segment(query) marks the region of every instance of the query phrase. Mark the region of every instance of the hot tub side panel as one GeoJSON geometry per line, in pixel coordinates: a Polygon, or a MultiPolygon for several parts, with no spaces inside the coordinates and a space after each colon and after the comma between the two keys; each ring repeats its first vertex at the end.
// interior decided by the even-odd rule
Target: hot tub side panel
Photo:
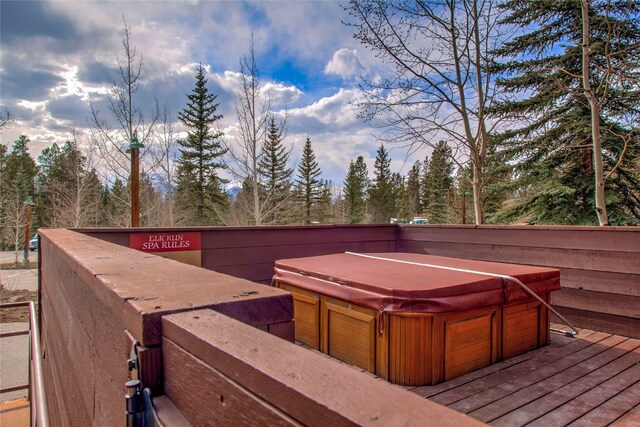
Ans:
{"type": "MultiPolygon", "coordinates": [[[[372,309],[303,289],[276,280],[276,286],[293,294],[294,303],[296,340],[312,348],[359,367],[397,384],[418,386],[442,382],[549,343],[549,322],[548,309],[538,302],[533,300],[502,306],[493,306],[457,312],[439,313],[381,313],[372,309]]],[[[548,301],[548,293],[543,295],[543,300],[548,301]]]]}

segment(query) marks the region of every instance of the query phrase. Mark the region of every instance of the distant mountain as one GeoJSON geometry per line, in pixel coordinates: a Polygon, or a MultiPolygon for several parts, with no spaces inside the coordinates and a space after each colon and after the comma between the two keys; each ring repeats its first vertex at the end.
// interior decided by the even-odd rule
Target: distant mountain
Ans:
{"type": "Polygon", "coordinates": [[[225,189],[227,193],[230,196],[231,200],[235,200],[237,196],[241,191],[242,190],[241,187],[236,185],[233,185],[225,189]]]}

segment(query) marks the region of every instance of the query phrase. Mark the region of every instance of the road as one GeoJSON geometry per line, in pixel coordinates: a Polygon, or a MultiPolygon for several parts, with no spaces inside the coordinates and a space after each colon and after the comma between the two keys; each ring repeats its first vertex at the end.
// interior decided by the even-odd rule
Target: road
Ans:
{"type": "MultiPolygon", "coordinates": [[[[31,291],[37,291],[37,277],[38,273],[37,269],[21,270],[0,270],[0,284],[8,289],[13,290],[25,289],[31,291]]],[[[13,251],[0,251],[0,264],[10,263],[14,261],[15,257],[13,251]]],[[[38,251],[29,253],[29,260],[36,263],[38,259],[38,251]]],[[[20,254],[20,260],[22,260],[22,254],[20,254]]]]}
{"type": "MultiPolygon", "coordinates": [[[[4,338],[0,339],[0,388],[22,385],[28,383],[28,335],[4,338]]],[[[8,289],[13,290],[24,289],[32,291],[37,291],[38,269],[28,270],[0,270],[0,283],[8,289]]],[[[28,328],[28,323],[24,322],[0,324],[0,331],[5,332],[23,330],[28,328]]],[[[28,396],[26,390],[22,390],[0,395],[0,402],[28,396]]],[[[15,260],[14,252],[0,251],[0,264],[10,263],[15,260]]],[[[38,256],[37,252],[29,252],[29,259],[37,263],[38,256]]],[[[21,252],[19,260],[23,260],[21,252]]]]}
{"type": "MultiPolygon", "coordinates": [[[[13,251],[0,251],[0,264],[10,263],[15,261],[15,255],[13,251]]],[[[33,262],[37,262],[38,258],[38,251],[29,252],[29,260],[33,262]]],[[[19,251],[18,257],[18,261],[21,262],[23,261],[23,251],[19,251]]]]}

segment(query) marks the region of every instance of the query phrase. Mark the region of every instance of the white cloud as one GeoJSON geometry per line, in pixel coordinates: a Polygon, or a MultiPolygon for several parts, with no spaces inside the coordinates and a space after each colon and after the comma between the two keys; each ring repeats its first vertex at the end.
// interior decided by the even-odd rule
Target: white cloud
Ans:
{"type": "Polygon", "coordinates": [[[359,76],[367,70],[360,61],[357,50],[353,49],[342,48],[334,53],[332,58],[325,67],[325,73],[337,75],[345,79],[359,76]]]}
{"type": "Polygon", "coordinates": [[[292,85],[286,85],[279,83],[268,82],[263,85],[262,90],[263,93],[270,97],[274,106],[282,106],[289,105],[298,101],[303,92],[294,86],[292,85]]]}

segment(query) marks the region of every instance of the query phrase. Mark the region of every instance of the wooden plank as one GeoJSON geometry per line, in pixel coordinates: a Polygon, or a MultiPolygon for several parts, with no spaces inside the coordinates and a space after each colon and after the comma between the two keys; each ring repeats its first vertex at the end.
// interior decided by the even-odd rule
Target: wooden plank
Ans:
{"type": "Polygon", "coordinates": [[[249,264],[229,266],[218,266],[214,264],[204,264],[204,259],[202,267],[203,268],[227,275],[256,282],[262,282],[271,283],[274,273],[274,262],[269,262],[258,264],[249,264]]]}
{"type": "MultiPolygon", "coordinates": [[[[552,344],[548,346],[542,347],[475,371],[466,374],[446,382],[435,385],[412,388],[411,391],[424,397],[431,397],[457,387],[471,382],[475,380],[495,373],[543,355],[554,352],[564,346],[571,345],[569,348],[577,350],[575,345],[582,342],[579,339],[566,337],[556,334],[552,334],[552,344]]],[[[578,337],[582,338],[593,334],[596,332],[582,329],[578,337]]],[[[553,327],[560,326],[554,324],[553,327]]]]}
{"type": "Polygon", "coordinates": [[[589,269],[579,269],[564,268],[560,269],[563,288],[582,289],[589,291],[605,292],[623,295],[628,295],[637,297],[640,296],[640,286],[636,285],[640,282],[640,275],[625,273],[617,273],[593,270],[589,269]]]}
{"type": "MultiPolygon", "coordinates": [[[[553,393],[556,405],[566,402],[561,406],[557,406],[551,411],[533,421],[527,425],[543,427],[551,425],[567,425],[630,386],[640,379],[640,365],[636,364],[638,360],[637,356],[635,362],[627,369],[614,376],[610,375],[615,371],[608,366],[592,373],[576,382],[580,382],[583,387],[584,393],[567,402],[566,398],[563,394],[563,389],[570,387],[575,390],[576,385],[572,384],[553,393]],[[601,383],[604,378],[609,378],[601,383]]],[[[514,425],[509,423],[503,424],[497,423],[497,425],[514,425]]],[[[619,362],[626,358],[624,356],[619,362]]]]}
{"type": "Polygon", "coordinates": [[[166,395],[162,395],[153,397],[153,405],[162,424],[166,426],[179,427],[193,427],[184,416],[167,397],[166,395]]]}
{"type": "Polygon", "coordinates": [[[640,423],[640,406],[636,406],[636,407],[627,413],[611,424],[611,427],[637,427],[640,423]]]}
{"type": "Polygon", "coordinates": [[[330,355],[346,362],[375,373],[375,332],[376,320],[374,310],[357,310],[326,301],[323,305],[323,329],[326,328],[327,340],[326,352],[330,355]]]}
{"type": "Polygon", "coordinates": [[[386,252],[395,250],[395,242],[388,240],[376,241],[338,242],[319,243],[311,242],[304,244],[290,245],[283,241],[273,246],[257,245],[261,242],[245,241],[244,247],[220,248],[211,248],[202,251],[202,263],[205,268],[215,269],[226,266],[253,264],[272,263],[280,259],[306,257],[340,253],[347,251],[360,252],[386,252]]]}
{"type": "Polygon", "coordinates": [[[502,393],[502,397],[485,403],[486,406],[480,407],[474,411],[466,411],[472,416],[485,422],[490,422],[505,425],[520,425],[531,421],[594,387],[601,382],[626,369],[635,362],[632,351],[637,349],[640,345],[640,341],[634,340],[626,340],[603,352],[574,366],[569,367],[550,376],[538,376],[534,378],[528,378],[524,381],[516,380],[505,385],[505,389],[510,387],[510,393],[502,393]]]}
{"type": "Polygon", "coordinates": [[[540,344],[540,318],[541,304],[536,302],[512,306],[507,306],[503,308],[503,358],[507,359],[516,355],[538,347],[540,344]]]}
{"type": "Polygon", "coordinates": [[[432,316],[412,316],[390,315],[391,328],[388,332],[389,346],[392,349],[389,356],[390,360],[390,367],[389,380],[394,383],[406,385],[415,384],[419,385],[431,383],[431,364],[432,360],[431,349],[428,344],[431,340],[431,334],[432,316]]]}
{"type": "Polygon", "coordinates": [[[492,313],[486,315],[472,318],[459,320],[455,322],[447,322],[445,328],[445,381],[470,371],[481,368],[490,364],[491,360],[492,334],[491,335],[492,321],[492,313]]]}
{"type": "Polygon", "coordinates": [[[553,304],[557,306],[583,310],[628,317],[638,319],[640,319],[640,296],[625,295],[564,288],[553,293],[553,304]]]}
{"type": "Polygon", "coordinates": [[[449,405],[485,390],[492,390],[502,384],[528,375],[544,368],[557,369],[561,370],[568,366],[578,363],[604,350],[604,346],[617,344],[624,339],[613,337],[608,334],[597,332],[571,345],[565,346],[557,352],[550,352],[541,356],[513,366],[486,377],[479,378],[471,382],[434,396],[430,399],[445,405],[449,405]]]}
{"type": "Polygon", "coordinates": [[[287,291],[292,292],[294,300],[294,311],[295,333],[296,339],[318,351],[320,347],[320,296],[315,293],[279,282],[277,286],[282,289],[287,291]]]}
{"type": "MultiPolygon", "coordinates": [[[[640,319],[614,315],[592,311],[582,310],[563,307],[554,307],[571,322],[581,328],[587,328],[592,330],[605,331],[616,334],[636,338],[640,338],[640,319]]],[[[559,323],[561,322],[555,315],[551,315],[553,320],[559,323]]]]}
{"type": "Polygon", "coordinates": [[[295,340],[295,321],[288,321],[286,322],[281,322],[269,324],[266,331],[273,335],[293,343],[295,340]]]}
{"type": "MultiPolygon", "coordinates": [[[[577,427],[587,425],[608,425],[627,414],[636,407],[640,408],[640,380],[615,396],[604,402],[581,417],[572,422],[569,426],[577,427]]],[[[640,426],[640,417],[637,422],[640,426]]]]}
{"type": "Polygon", "coordinates": [[[286,426],[301,425],[276,408],[256,396],[229,377],[203,362],[168,339],[163,339],[163,347],[165,366],[165,388],[166,394],[192,425],[255,425],[286,426]]]}
{"type": "Polygon", "coordinates": [[[321,225],[315,226],[246,227],[242,228],[230,227],[221,227],[213,229],[202,228],[202,245],[203,251],[214,248],[237,248],[245,247],[249,242],[249,246],[288,246],[344,242],[387,241],[396,241],[396,225],[321,225]]]}
{"type": "Polygon", "coordinates": [[[640,274],[640,253],[628,254],[620,252],[588,250],[539,248],[527,246],[504,246],[494,245],[489,242],[482,244],[462,244],[446,242],[425,242],[407,241],[400,246],[401,250],[411,252],[478,260],[562,268],[591,269],[606,272],[640,274]]]}
{"type": "MultiPolygon", "coordinates": [[[[422,426],[427,418],[436,425],[456,427],[482,425],[478,421],[436,404],[388,383],[362,373],[318,354],[277,338],[210,310],[201,310],[189,313],[182,313],[163,317],[163,335],[170,340],[225,376],[231,378],[258,398],[277,408],[290,417],[306,425],[318,425],[422,426]]],[[[193,393],[194,404],[207,405],[207,401],[193,393]]]]}
{"type": "Polygon", "coordinates": [[[391,362],[390,361],[390,335],[391,322],[389,313],[384,313],[381,322],[384,322],[384,333],[378,333],[376,337],[376,374],[383,379],[389,380],[391,362]]]}
{"type": "Polygon", "coordinates": [[[637,228],[627,227],[610,228],[604,229],[596,227],[554,226],[491,226],[487,225],[475,226],[448,225],[442,226],[432,225],[422,226],[398,225],[398,239],[400,243],[406,240],[437,242],[451,242],[463,244],[474,244],[492,242],[497,245],[506,246],[513,245],[518,246],[524,241],[529,246],[545,248],[580,249],[630,252],[635,253],[640,253],[640,232],[637,228]]]}

